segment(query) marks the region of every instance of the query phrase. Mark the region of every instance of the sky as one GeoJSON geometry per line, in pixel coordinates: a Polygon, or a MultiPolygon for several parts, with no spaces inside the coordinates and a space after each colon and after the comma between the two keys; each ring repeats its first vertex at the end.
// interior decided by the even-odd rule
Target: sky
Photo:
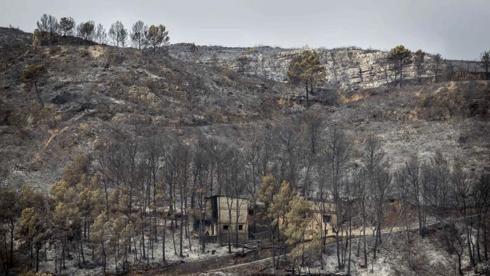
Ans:
{"type": "Polygon", "coordinates": [[[108,29],[113,22],[120,19],[126,27],[141,19],[147,24],[164,24],[168,29],[172,43],[191,42],[201,45],[246,46],[264,45],[286,47],[321,47],[330,48],[348,46],[386,50],[396,45],[402,44],[412,50],[422,49],[430,53],[441,53],[445,58],[477,60],[483,50],[490,50],[490,0],[295,0],[105,0],[0,0],[0,26],[15,26],[27,31],[32,31],[37,21],[44,12],[58,17],[71,16],[78,22],[89,20],[101,23],[108,29]]]}

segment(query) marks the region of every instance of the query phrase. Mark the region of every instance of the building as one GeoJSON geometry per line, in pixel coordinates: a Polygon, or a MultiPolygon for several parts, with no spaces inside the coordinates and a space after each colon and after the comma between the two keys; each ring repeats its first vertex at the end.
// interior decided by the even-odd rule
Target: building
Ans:
{"type": "MultiPolygon", "coordinates": [[[[253,236],[258,233],[253,233],[253,221],[254,215],[250,205],[250,200],[243,198],[231,197],[220,195],[217,195],[206,198],[206,205],[204,219],[202,222],[204,238],[207,242],[217,242],[225,245],[230,237],[231,242],[235,243],[238,237],[238,243],[248,241],[249,235],[253,236]]],[[[334,236],[333,226],[336,222],[335,208],[335,204],[328,202],[323,202],[308,200],[312,209],[312,218],[307,228],[306,239],[313,239],[315,235],[320,235],[326,237],[334,236]]],[[[199,217],[194,217],[193,227],[195,232],[199,234],[201,221],[199,217]]],[[[281,225],[281,220],[278,221],[281,225]]]]}
{"type": "MultiPolygon", "coordinates": [[[[218,242],[222,244],[227,243],[229,236],[232,243],[235,243],[238,237],[238,242],[242,242],[248,240],[248,226],[250,217],[249,208],[249,200],[243,198],[231,197],[219,195],[217,195],[206,198],[206,212],[204,222],[204,234],[207,241],[212,242],[218,242]]],[[[200,220],[195,220],[194,225],[195,231],[199,231],[200,220]]]]}
{"type": "MultiPolygon", "coordinates": [[[[330,202],[326,202],[312,201],[309,200],[310,205],[311,203],[313,214],[313,218],[310,223],[307,229],[312,232],[317,231],[315,230],[322,229],[324,232],[324,236],[327,237],[334,235],[333,227],[336,222],[335,208],[335,204],[330,202]]],[[[312,238],[311,234],[306,238],[312,238]]]]}
{"type": "MultiPolygon", "coordinates": [[[[323,202],[311,200],[306,199],[311,208],[312,214],[308,224],[306,228],[305,237],[306,240],[311,240],[315,238],[324,237],[330,237],[335,235],[334,230],[334,226],[336,222],[335,208],[335,204],[330,202],[323,202]]],[[[283,220],[279,217],[279,221],[280,227],[283,223],[283,220]]]]}

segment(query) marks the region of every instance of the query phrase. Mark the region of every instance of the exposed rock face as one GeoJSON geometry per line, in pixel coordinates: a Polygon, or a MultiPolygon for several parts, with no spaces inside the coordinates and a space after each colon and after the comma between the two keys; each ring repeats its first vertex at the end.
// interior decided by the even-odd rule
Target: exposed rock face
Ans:
{"type": "MultiPolygon", "coordinates": [[[[221,65],[236,71],[251,75],[255,75],[276,81],[283,82],[287,81],[287,72],[289,64],[295,54],[301,51],[301,49],[286,49],[269,47],[235,48],[212,46],[197,46],[193,44],[175,44],[168,48],[171,56],[186,61],[221,65]]],[[[321,86],[327,89],[339,89],[347,91],[384,86],[393,82],[394,78],[391,66],[387,61],[388,53],[383,51],[375,50],[367,50],[351,47],[349,48],[327,49],[320,48],[315,50],[320,54],[322,63],[325,64],[327,74],[325,81],[321,86]]],[[[477,62],[444,60],[440,66],[439,78],[445,78],[452,72],[462,71],[481,72],[482,69],[477,62]]],[[[423,66],[422,80],[429,81],[434,78],[436,66],[433,55],[426,55],[423,66]]],[[[418,78],[413,64],[408,64],[403,71],[404,79],[408,82],[417,82],[418,78]]]]}

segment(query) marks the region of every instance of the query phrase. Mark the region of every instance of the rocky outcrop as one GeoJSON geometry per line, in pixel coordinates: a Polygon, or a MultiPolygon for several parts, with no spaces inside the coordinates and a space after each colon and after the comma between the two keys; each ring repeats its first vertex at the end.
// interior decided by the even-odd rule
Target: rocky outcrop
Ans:
{"type": "MultiPolygon", "coordinates": [[[[240,72],[282,82],[287,81],[287,71],[289,63],[294,55],[302,49],[287,49],[272,47],[235,48],[212,46],[197,46],[193,44],[174,44],[169,49],[170,56],[187,61],[222,66],[240,72]]],[[[353,47],[326,49],[321,48],[315,50],[320,54],[322,63],[325,64],[327,74],[324,82],[320,85],[326,89],[338,89],[348,91],[385,86],[394,82],[394,74],[391,66],[387,61],[388,52],[378,50],[364,49],[353,47]]],[[[434,55],[426,55],[423,67],[422,81],[426,82],[434,80],[435,72],[439,71],[438,79],[448,79],[451,73],[465,71],[480,72],[481,68],[478,62],[449,60],[444,60],[440,66],[439,70],[435,70],[434,55]]],[[[404,69],[403,74],[406,82],[417,82],[418,78],[413,64],[408,64],[404,69]]]]}

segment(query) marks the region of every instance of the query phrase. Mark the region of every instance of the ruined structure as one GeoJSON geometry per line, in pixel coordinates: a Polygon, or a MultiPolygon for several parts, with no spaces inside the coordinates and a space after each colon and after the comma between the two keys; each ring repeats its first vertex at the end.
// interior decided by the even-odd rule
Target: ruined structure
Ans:
{"type": "MultiPolygon", "coordinates": [[[[204,229],[205,239],[211,242],[227,243],[229,238],[232,243],[247,241],[248,237],[249,207],[249,200],[242,198],[231,197],[219,195],[217,195],[206,198],[206,213],[204,221],[204,229]]],[[[200,221],[196,220],[194,223],[194,229],[198,232],[200,225],[200,221]]]]}

